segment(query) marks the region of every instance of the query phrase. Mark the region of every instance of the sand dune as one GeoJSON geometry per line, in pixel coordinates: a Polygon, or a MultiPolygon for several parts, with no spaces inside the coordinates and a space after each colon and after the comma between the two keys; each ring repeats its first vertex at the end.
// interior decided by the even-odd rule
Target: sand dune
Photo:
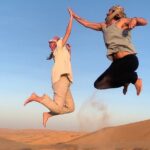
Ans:
{"type": "Polygon", "coordinates": [[[52,144],[63,143],[71,140],[80,136],[84,134],[84,133],[61,131],[41,130],[32,130],[34,129],[26,130],[13,130],[7,129],[9,130],[4,129],[0,129],[0,137],[11,140],[18,142],[24,143],[32,145],[41,145],[52,144]]]}
{"type": "Polygon", "coordinates": [[[4,138],[0,138],[0,150],[21,150],[22,148],[22,150],[29,147],[28,145],[21,143],[20,143],[10,140],[4,138]]]}
{"type": "Polygon", "coordinates": [[[0,150],[10,150],[8,149],[15,150],[150,150],[150,120],[145,120],[147,121],[143,121],[135,123],[124,125],[113,127],[106,128],[92,133],[71,132],[61,131],[39,130],[18,130],[0,129],[0,150]]]}
{"type": "Polygon", "coordinates": [[[146,120],[148,121],[144,121],[121,126],[106,128],[84,136],[82,138],[71,141],[69,144],[76,144],[81,145],[84,147],[88,147],[92,145],[92,146],[101,148],[106,149],[127,149],[132,148],[132,149],[136,148],[141,149],[139,148],[146,149],[150,148],[150,120],[146,120]]]}

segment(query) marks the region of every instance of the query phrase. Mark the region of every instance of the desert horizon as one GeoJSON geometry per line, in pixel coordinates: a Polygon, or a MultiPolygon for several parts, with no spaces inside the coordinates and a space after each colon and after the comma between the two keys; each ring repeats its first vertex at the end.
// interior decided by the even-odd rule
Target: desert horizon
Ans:
{"type": "Polygon", "coordinates": [[[92,1],[76,0],[0,0],[1,21],[0,26],[1,32],[0,41],[1,57],[0,70],[1,68],[0,81],[0,150],[150,150],[150,102],[149,98],[150,88],[150,73],[149,69],[150,63],[149,39],[150,27],[149,28],[150,15],[149,11],[150,1],[146,0],[130,1],[124,0],[94,0],[92,1]],[[66,78],[63,82],[57,82],[62,76],[66,78]],[[119,11],[111,10],[111,8],[119,9],[119,11]],[[72,94],[68,97],[68,91],[72,94]],[[57,103],[57,106],[50,101],[57,103]],[[52,40],[54,46],[51,47],[52,40]],[[31,93],[36,93],[38,97],[33,94],[31,93]],[[57,94],[57,88],[60,89],[57,94]],[[59,84],[62,86],[54,86],[59,84]],[[49,97],[52,100],[48,101],[49,97]],[[60,37],[55,39],[54,37],[60,37]]]}
{"type": "Polygon", "coordinates": [[[11,129],[1,128],[0,131],[0,150],[10,150],[8,149],[15,150],[149,150],[150,148],[150,120],[142,120],[142,121],[126,124],[117,126],[109,127],[104,128],[93,132],[86,132],[64,131],[60,131],[45,129],[11,129]]]}

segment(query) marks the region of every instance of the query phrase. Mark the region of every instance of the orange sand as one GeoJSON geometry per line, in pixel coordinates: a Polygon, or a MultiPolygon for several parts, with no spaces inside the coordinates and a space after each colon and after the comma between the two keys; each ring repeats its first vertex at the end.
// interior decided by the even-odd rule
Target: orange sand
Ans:
{"type": "Polygon", "coordinates": [[[147,121],[143,121],[135,123],[124,125],[113,127],[106,128],[90,133],[75,132],[61,131],[42,130],[18,130],[4,129],[0,129],[0,150],[150,150],[150,120],[145,120],[147,121]]]}

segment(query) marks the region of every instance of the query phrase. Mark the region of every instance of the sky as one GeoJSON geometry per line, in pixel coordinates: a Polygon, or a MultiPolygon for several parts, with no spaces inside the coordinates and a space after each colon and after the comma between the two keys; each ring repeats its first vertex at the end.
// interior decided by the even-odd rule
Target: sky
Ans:
{"type": "MultiPolygon", "coordinates": [[[[1,53],[0,65],[0,128],[13,128],[18,129],[31,128],[35,129],[38,128],[43,129],[42,122],[42,113],[49,110],[43,106],[36,103],[32,103],[24,107],[23,104],[26,99],[34,92],[41,96],[45,93],[52,97],[53,97],[53,91],[51,87],[51,68],[54,62],[45,60],[49,54],[48,40],[52,38],[55,35],[62,37],[64,36],[69,19],[69,14],[66,8],[71,8],[80,16],[92,22],[103,22],[107,12],[110,7],[117,4],[123,6],[128,17],[142,17],[148,20],[149,23],[150,17],[149,11],[150,1],[148,0],[139,0],[138,2],[135,0],[110,0],[39,0],[1,0],[0,3],[0,34],[0,55],[1,53]]],[[[150,88],[149,84],[150,82],[150,73],[149,68],[150,64],[149,57],[150,53],[149,48],[149,36],[150,30],[149,25],[142,27],[136,27],[132,32],[132,39],[137,51],[140,65],[137,71],[139,76],[143,81],[143,90],[140,96],[136,95],[135,87],[131,84],[128,91],[127,95],[122,95],[122,88],[103,90],[98,90],[94,89],[93,84],[98,77],[111,63],[106,57],[106,49],[103,40],[102,33],[85,28],[74,20],[71,34],[68,42],[72,45],[72,65],[74,81],[71,87],[72,94],[74,98],[76,108],[74,113],[54,117],[49,120],[47,124],[47,129],[56,130],[73,130],[77,131],[82,130],[89,130],[93,131],[105,126],[125,124],[150,118],[150,98],[149,94],[150,88]]]]}

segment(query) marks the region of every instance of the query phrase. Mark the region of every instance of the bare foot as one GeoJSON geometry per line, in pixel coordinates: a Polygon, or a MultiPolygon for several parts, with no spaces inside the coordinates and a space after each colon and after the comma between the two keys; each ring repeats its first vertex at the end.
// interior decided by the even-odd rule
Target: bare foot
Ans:
{"type": "Polygon", "coordinates": [[[136,88],[137,95],[139,95],[142,89],[142,79],[140,79],[138,78],[135,84],[135,88],[136,88]]]}
{"type": "Polygon", "coordinates": [[[126,83],[124,86],[123,90],[123,94],[126,95],[128,89],[129,83],[126,83]]]}
{"type": "Polygon", "coordinates": [[[43,115],[43,126],[46,127],[46,124],[49,118],[53,116],[49,113],[51,112],[44,112],[43,115]]]}
{"type": "Polygon", "coordinates": [[[34,93],[32,93],[32,95],[25,101],[24,106],[29,103],[33,101],[40,102],[41,100],[41,98],[34,93]]]}

